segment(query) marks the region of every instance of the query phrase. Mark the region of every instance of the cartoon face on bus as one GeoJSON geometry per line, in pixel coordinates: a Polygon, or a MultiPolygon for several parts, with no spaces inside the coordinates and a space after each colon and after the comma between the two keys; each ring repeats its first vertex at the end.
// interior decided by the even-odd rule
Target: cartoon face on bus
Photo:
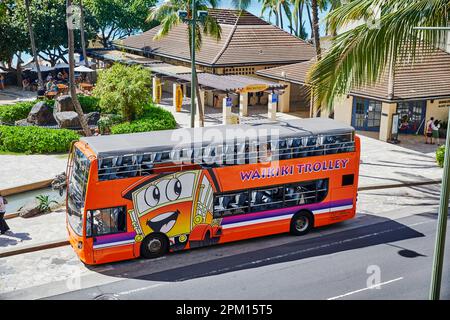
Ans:
{"type": "Polygon", "coordinates": [[[211,228],[219,225],[221,221],[213,220],[213,188],[207,175],[200,170],[196,171],[188,171],[162,175],[155,178],[148,179],[137,183],[124,196],[132,200],[134,209],[129,211],[136,234],[135,241],[140,242],[148,234],[156,232],[166,234],[170,241],[172,249],[180,249],[185,247],[189,240],[198,241],[202,240],[206,229],[210,229],[210,235],[214,232],[211,228]]]}

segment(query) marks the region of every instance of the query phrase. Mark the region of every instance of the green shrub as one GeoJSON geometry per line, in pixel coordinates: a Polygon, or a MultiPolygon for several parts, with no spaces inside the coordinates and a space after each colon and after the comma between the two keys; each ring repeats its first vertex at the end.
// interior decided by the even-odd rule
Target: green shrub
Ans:
{"type": "Polygon", "coordinates": [[[121,115],[109,114],[105,115],[102,115],[99,120],[97,124],[100,131],[103,134],[111,131],[112,126],[123,122],[123,119],[121,115]]]}
{"type": "Polygon", "coordinates": [[[145,112],[143,117],[141,119],[112,126],[111,131],[112,134],[119,134],[154,131],[159,130],[175,129],[177,124],[173,116],[170,112],[158,107],[151,105],[147,105],[145,108],[145,112]]]}
{"type": "Polygon", "coordinates": [[[34,153],[57,153],[66,152],[69,150],[71,142],[79,139],[79,135],[74,131],[63,129],[52,129],[36,127],[22,127],[0,126],[0,151],[25,153],[29,154],[34,153]]]}
{"type": "Polygon", "coordinates": [[[78,98],[84,113],[96,112],[100,112],[101,111],[99,103],[100,99],[97,98],[92,96],[78,95],[78,98]]]}
{"type": "Polygon", "coordinates": [[[9,105],[0,106],[0,123],[14,124],[14,122],[22,119],[26,118],[34,105],[38,101],[27,101],[25,102],[21,102],[9,105]]]}
{"type": "Polygon", "coordinates": [[[150,72],[141,66],[127,66],[116,63],[111,67],[99,72],[97,82],[93,94],[100,99],[99,103],[103,113],[121,114],[126,121],[133,121],[143,116],[145,106],[151,99],[151,86],[152,82],[150,72]]]}
{"type": "Polygon", "coordinates": [[[438,165],[442,168],[444,164],[445,150],[445,145],[443,145],[439,147],[438,148],[436,151],[436,160],[438,165]]]}

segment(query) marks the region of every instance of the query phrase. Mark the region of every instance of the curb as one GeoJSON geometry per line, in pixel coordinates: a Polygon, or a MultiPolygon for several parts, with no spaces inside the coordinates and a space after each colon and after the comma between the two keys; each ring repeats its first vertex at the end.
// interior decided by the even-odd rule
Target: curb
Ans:
{"type": "Polygon", "coordinates": [[[38,245],[23,246],[22,248],[0,252],[0,258],[2,258],[21,254],[33,252],[43,250],[60,247],[65,246],[70,244],[71,243],[67,240],[59,240],[61,241],[57,241],[49,242],[38,245]]]}
{"type": "Polygon", "coordinates": [[[51,186],[51,181],[52,183],[53,179],[48,179],[40,181],[29,184],[18,186],[0,190],[1,193],[5,196],[9,196],[29,191],[32,191],[51,186]]]}

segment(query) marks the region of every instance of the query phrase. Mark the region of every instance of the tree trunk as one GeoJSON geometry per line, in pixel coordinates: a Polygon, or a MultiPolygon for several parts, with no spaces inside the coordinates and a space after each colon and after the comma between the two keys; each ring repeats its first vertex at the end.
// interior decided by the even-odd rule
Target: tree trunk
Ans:
{"type": "Polygon", "coordinates": [[[91,132],[88,126],[87,122],[80,104],[76,92],[75,79],[75,75],[74,68],[75,70],[74,47],[74,36],[73,27],[70,22],[71,18],[71,14],[69,8],[72,4],[72,0],[66,0],[67,12],[66,17],[67,21],[68,35],[68,43],[69,65],[69,90],[74,106],[75,110],[78,114],[83,131],[86,136],[91,136],[91,132]]]}
{"type": "Polygon", "coordinates": [[[299,22],[299,36],[301,39],[303,32],[303,3],[299,3],[299,14],[298,18],[299,22]]]}
{"type": "Polygon", "coordinates": [[[23,87],[22,83],[23,79],[22,74],[22,68],[21,63],[22,65],[21,53],[18,53],[17,56],[18,57],[16,69],[16,73],[17,85],[23,87]]]}
{"type": "MultiPolygon", "coordinates": [[[[89,63],[87,58],[86,45],[85,37],[84,20],[84,8],[82,2],[82,0],[80,0],[80,29],[81,39],[82,51],[84,59],[84,62],[85,66],[89,68],[89,63]]],[[[91,75],[89,72],[87,75],[87,79],[92,83],[91,75]]]]}
{"type": "Polygon", "coordinates": [[[37,72],[38,76],[38,87],[39,91],[44,89],[44,84],[43,80],[42,75],[38,61],[38,57],[37,52],[32,23],[30,11],[30,0],[25,0],[25,5],[27,17],[28,30],[30,38],[31,47],[37,72]]]}
{"type": "Polygon", "coordinates": [[[280,23],[281,29],[284,29],[283,19],[282,10],[283,12],[282,8],[283,10],[281,3],[282,2],[279,2],[278,9],[279,14],[280,18],[280,23]]]}
{"type": "Polygon", "coordinates": [[[318,62],[321,58],[320,36],[319,31],[319,29],[318,6],[317,1],[318,0],[311,0],[312,11],[313,25],[313,30],[312,30],[314,38],[314,42],[316,50],[316,56],[318,62]]]}

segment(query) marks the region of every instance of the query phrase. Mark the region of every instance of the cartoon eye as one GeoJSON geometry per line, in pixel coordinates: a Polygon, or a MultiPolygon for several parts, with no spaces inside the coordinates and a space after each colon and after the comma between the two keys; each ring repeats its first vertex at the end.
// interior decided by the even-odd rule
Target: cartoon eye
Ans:
{"type": "Polygon", "coordinates": [[[176,200],[179,198],[182,191],[182,187],[181,183],[178,179],[174,178],[176,179],[171,179],[167,185],[166,190],[166,198],[172,201],[176,200]]]}
{"type": "Polygon", "coordinates": [[[160,198],[160,192],[157,186],[150,186],[145,192],[145,202],[146,202],[148,206],[152,207],[156,206],[159,202],[160,198]]]}

